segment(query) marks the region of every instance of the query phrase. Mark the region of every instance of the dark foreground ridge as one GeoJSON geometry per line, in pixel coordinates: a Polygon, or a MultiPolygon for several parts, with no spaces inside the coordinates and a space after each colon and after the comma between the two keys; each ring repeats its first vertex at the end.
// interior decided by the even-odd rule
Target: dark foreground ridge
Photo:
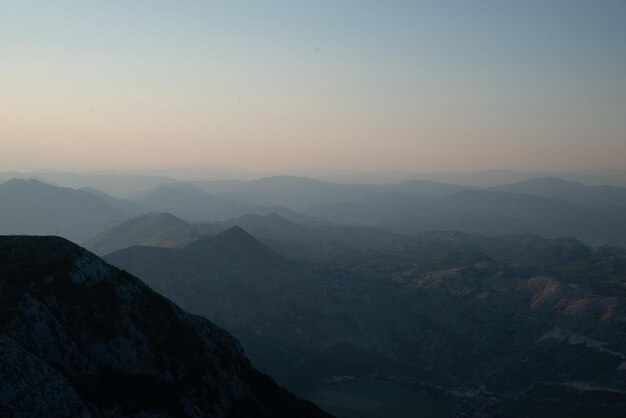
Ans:
{"type": "Polygon", "coordinates": [[[153,291],[136,278],[109,265],[91,253],[61,238],[49,237],[0,236],[0,417],[128,417],[328,417],[312,403],[298,399],[280,387],[269,377],[254,369],[245,356],[239,344],[230,334],[203,318],[189,314],[153,291]]]}

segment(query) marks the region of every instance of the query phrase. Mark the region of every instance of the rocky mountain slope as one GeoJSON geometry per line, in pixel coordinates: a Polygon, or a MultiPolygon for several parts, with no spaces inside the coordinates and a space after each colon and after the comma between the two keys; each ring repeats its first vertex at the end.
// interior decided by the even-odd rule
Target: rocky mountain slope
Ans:
{"type": "Polygon", "coordinates": [[[13,417],[47,416],[54,417],[320,417],[328,416],[310,403],[299,400],[251,366],[239,344],[230,334],[203,318],[188,314],[132,276],[111,266],[87,251],[61,238],[8,236],[0,239],[0,416],[13,417]]]}

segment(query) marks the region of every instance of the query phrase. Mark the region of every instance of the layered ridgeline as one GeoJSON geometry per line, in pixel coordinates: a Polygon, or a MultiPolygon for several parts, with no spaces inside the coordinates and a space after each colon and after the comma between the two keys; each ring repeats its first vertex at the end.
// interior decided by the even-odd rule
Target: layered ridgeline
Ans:
{"type": "Polygon", "coordinates": [[[626,188],[611,186],[587,186],[579,183],[552,178],[539,178],[516,184],[509,184],[487,189],[481,189],[421,180],[406,181],[393,184],[338,184],[303,178],[280,176],[249,181],[195,182],[198,186],[211,193],[253,205],[284,205],[311,216],[340,224],[381,227],[395,232],[410,233],[428,230],[456,230],[469,233],[493,234],[532,233],[552,238],[572,236],[590,245],[626,245],[626,188]]]}
{"type": "Polygon", "coordinates": [[[203,318],[188,314],[132,276],[111,266],[87,251],[63,239],[54,237],[14,237],[0,237],[0,416],[95,417],[319,417],[328,416],[311,403],[299,400],[250,365],[239,344],[230,334],[203,318]]]}
{"type": "Polygon", "coordinates": [[[239,202],[228,197],[217,194],[211,194],[193,184],[182,182],[160,185],[140,196],[129,200],[133,203],[143,208],[145,212],[168,212],[178,217],[194,221],[223,221],[233,217],[241,216],[247,214],[267,214],[273,212],[279,212],[288,217],[297,219],[303,216],[298,213],[283,207],[268,207],[257,205],[251,205],[239,202]]]}
{"type": "Polygon", "coordinates": [[[303,178],[274,177],[252,181],[198,182],[194,183],[168,182],[128,199],[115,198],[93,189],[69,189],[47,185],[35,180],[10,180],[0,185],[0,234],[56,234],[81,243],[107,228],[135,216],[155,212],[167,212],[189,222],[226,222],[231,218],[254,214],[262,216],[275,213],[292,222],[306,225],[335,224],[378,228],[397,233],[414,233],[432,230],[455,230],[468,233],[493,234],[532,233],[551,238],[566,236],[578,238],[589,245],[626,245],[626,188],[610,186],[589,186],[557,179],[546,178],[489,189],[479,189],[418,180],[382,185],[360,185],[336,184],[303,178]]]}
{"type": "MultiPolygon", "coordinates": [[[[587,186],[579,183],[552,178],[539,178],[524,182],[483,189],[419,180],[406,181],[393,184],[339,184],[304,178],[278,176],[250,181],[220,181],[173,185],[157,189],[143,197],[144,203],[154,211],[166,211],[184,219],[221,221],[246,214],[267,214],[277,206],[283,206],[314,218],[345,225],[377,227],[400,233],[412,233],[430,230],[456,230],[468,233],[495,234],[532,233],[552,238],[572,236],[590,245],[626,245],[626,188],[611,186],[587,186]]],[[[281,215],[302,224],[292,211],[281,215]]]]}
{"type": "Polygon", "coordinates": [[[290,257],[312,260],[321,260],[331,258],[348,250],[386,247],[406,241],[408,237],[375,228],[334,225],[311,219],[304,223],[297,223],[275,213],[264,215],[250,214],[220,222],[208,223],[193,223],[187,222],[168,213],[151,213],[134,218],[103,231],[85,242],[84,246],[99,255],[103,255],[136,245],[172,248],[180,248],[205,236],[217,234],[235,226],[242,227],[271,248],[290,257]]]}
{"type": "Polygon", "coordinates": [[[106,260],[131,272],[190,311],[202,315],[229,329],[239,338],[254,364],[300,394],[339,379],[366,380],[379,377],[441,394],[463,404],[465,412],[479,416],[595,416],[620,417],[626,412],[626,272],[626,253],[618,248],[592,249],[573,239],[546,240],[530,234],[493,238],[453,233],[431,233],[419,237],[399,248],[355,250],[328,263],[314,265],[289,260],[237,227],[214,236],[204,237],[182,248],[133,247],[107,255],[106,260]]]}
{"type": "Polygon", "coordinates": [[[463,190],[442,197],[426,198],[396,193],[381,193],[356,201],[332,202],[321,202],[311,206],[305,213],[309,215],[342,224],[381,227],[391,231],[409,233],[431,230],[454,230],[468,233],[495,234],[532,233],[551,238],[571,236],[581,240],[590,245],[626,245],[626,206],[595,204],[584,205],[556,198],[548,198],[534,195],[493,190],[463,190]]]}
{"type": "Polygon", "coordinates": [[[144,215],[131,219],[113,227],[108,228],[86,241],[84,246],[98,255],[104,255],[114,251],[136,245],[143,245],[159,247],[179,247],[189,244],[205,234],[214,232],[210,225],[204,224],[193,225],[168,213],[154,213],[144,215]]]}
{"type": "Polygon", "coordinates": [[[0,234],[7,234],[60,235],[76,241],[83,241],[103,229],[127,219],[130,215],[101,196],[90,191],[59,187],[47,184],[37,180],[13,179],[0,184],[0,234]]]}
{"type": "Polygon", "coordinates": [[[555,198],[570,202],[588,206],[617,206],[626,207],[626,188],[607,185],[588,186],[574,181],[569,181],[554,177],[541,177],[517,183],[502,185],[494,187],[495,190],[526,194],[549,198],[555,198]]]}
{"type": "MultiPolygon", "coordinates": [[[[210,195],[204,191],[192,185],[180,182],[164,184],[133,198],[116,198],[93,188],[75,189],[48,184],[36,179],[14,179],[0,183],[0,234],[57,235],[81,243],[96,237],[107,239],[107,235],[100,237],[100,233],[137,216],[168,211],[188,220],[211,222],[223,221],[237,215],[252,214],[265,215],[276,212],[290,219],[307,220],[307,216],[299,214],[284,207],[267,208],[242,204],[217,196],[210,195]]],[[[113,231],[113,235],[132,227],[136,230],[159,227],[165,221],[161,219],[156,223],[138,221],[113,231]]],[[[174,236],[168,245],[176,245],[178,238],[174,236]]],[[[113,246],[117,249],[122,248],[123,240],[113,246]]],[[[165,231],[169,234],[179,226],[173,225],[173,229],[165,231]]],[[[182,243],[189,243],[183,239],[182,243]]]]}

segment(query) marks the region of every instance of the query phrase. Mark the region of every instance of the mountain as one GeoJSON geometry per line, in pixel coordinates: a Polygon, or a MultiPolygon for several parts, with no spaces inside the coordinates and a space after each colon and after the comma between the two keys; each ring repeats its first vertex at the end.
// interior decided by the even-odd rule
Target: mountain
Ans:
{"type": "Polygon", "coordinates": [[[93,417],[322,417],[327,415],[310,403],[299,400],[251,366],[237,341],[225,331],[202,318],[188,314],[132,276],[108,265],[89,252],[63,239],[55,237],[0,237],[0,383],[0,416],[93,417]]]}
{"type": "Polygon", "coordinates": [[[49,170],[42,170],[33,172],[4,172],[0,173],[0,178],[18,178],[23,179],[36,178],[43,182],[60,187],[64,187],[76,189],[87,188],[95,189],[103,192],[110,196],[114,196],[118,198],[126,198],[143,193],[162,184],[173,183],[180,181],[172,178],[161,176],[142,175],[115,173],[86,173],[80,174],[68,172],[49,170]]]}
{"type": "Polygon", "coordinates": [[[470,187],[453,184],[423,180],[408,180],[393,184],[383,185],[383,191],[390,192],[396,192],[414,196],[428,196],[432,197],[443,196],[462,190],[469,189],[474,189],[470,187]]]}
{"type": "Polygon", "coordinates": [[[294,258],[318,261],[333,258],[342,253],[355,249],[378,248],[391,246],[394,242],[401,242],[403,237],[381,229],[366,227],[357,227],[319,223],[315,224],[308,223],[304,224],[293,222],[275,213],[271,213],[265,216],[257,215],[246,215],[214,224],[213,226],[218,232],[235,226],[239,226],[257,238],[266,245],[282,254],[294,258]]]}
{"type": "Polygon", "coordinates": [[[295,210],[300,211],[320,202],[358,201],[371,194],[387,192],[400,192],[415,196],[442,196],[463,189],[463,187],[449,184],[418,180],[406,181],[394,184],[341,184],[322,181],[304,177],[280,176],[274,176],[257,180],[237,181],[194,182],[198,186],[211,193],[252,205],[271,206],[283,205],[295,210]]]}
{"type": "Polygon", "coordinates": [[[125,248],[138,245],[175,248],[181,247],[194,241],[209,231],[202,231],[207,227],[203,225],[192,225],[168,213],[154,213],[136,217],[101,232],[84,243],[85,247],[97,254],[105,254],[125,248]]]}
{"type": "Polygon", "coordinates": [[[278,212],[282,215],[291,219],[306,222],[315,222],[312,218],[281,206],[268,208],[241,203],[229,197],[215,194],[211,194],[190,183],[179,182],[170,184],[163,184],[143,195],[132,199],[133,203],[143,208],[143,212],[168,212],[178,217],[192,221],[222,221],[234,217],[238,217],[247,214],[267,214],[273,212],[278,212]]]}
{"type": "Polygon", "coordinates": [[[87,191],[53,186],[34,179],[25,180],[19,179],[12,179],[0,185],[0,233],[7,234],[31,234],[42,235],[53,234],[60,235],[75,241],[82,241],[114,223],[127,219],[127,214],[109,203],[96,194],[87,191]]]}
{"type": "Polygon", "coordinates": [[[617,206],[606,206],[596,207],[584,206],[558,199],[541,197],[532,195],[491,190],[459,190],[444,197],[429,198],[401,195],[372,197],[356,202],[319,203],[310,207],[305,213],[337,223],[384,228],[394,232],[413,233],[432,230],[454,230],[468,233],[495,234],[529,233],[554,238],[564,236],[576,237],[591,245],[626,245],[626,211],[617,206]]]}
{"type": "Polygon", "coordinates": [[[335,257],[343,252],[356,249],[388,247],[395,242],[402,242],[403,237],[386,231],[374,228],[333,225],[315,222],[304,219],[304,224],[293,222],[275,213],[264,215],[250,214],[220,222],[191,224],[166,213],[142,215],[107,229],[84,243],[85,247],[98,254],[103,255],[132,246],[148,246],[172,248],[182,247],[206,235],[214,235],[236,226],[241,227],[252,234],[267,246],[289,257],[313,260],[321,260],[335,257]]]}
{"type": "Polygon", "coordinates": [[[131,247],[111,254],[106,257],[107,260],[115,261],[120,253],[133,259],[153,265],[160,265],[165,269],[151,279],[149,283],[158,289],[171,284],[166,281],[157,283],[162,277],[174,274],[173,268],[183,267],[179,274],[185,274],[198,270],[211,269],[212,274],[236,274],[240,277],[251,277],[259,275],[289,266],[290,262],[285,258],[262,244],[255,238],[239,227],[235,226],[214,236],[203,237],[180,249],[139,246],[131,247]],[[166,268],[166,263],[172,267],[166,268]]]}
{"type": "Polygon", "coordinates": [[[201,189],[188,183],[174,183],[161,185],[142,196],[133,199],[134,202],[144,207],[146,211],[155,212],[167,212],[181,218],[198,221],[214,221],[226,219],[230,217],[252,212],[252,208],[246,205],[240,203],[210,195],[201,189]]]}
{"type": "Polygon", "coordinates": [[[79,190],[88,192],[97,196],[108,203],[115,208],[130,216],[136,216],[141,214],[145,212],[145,208],[129,199],[125,198],[120,198],[109,195],[100,190],[90,187],[84,187],[77,190],[79,190]]]}
{"type": "Polygon", "coordinates": [[[361,197],[369,193],[372,185],[343,185],[302,177],[276,176],[257,180],[237,181],[195,182],[198,186],[210,193],[215,194],[252,205],[271,206],[283,205],[295,210],[300,210],[320,201],[334,201],[340,199],[349,199],[361,197]]]}
{"type": "Polygon", "coordinates": [[[553,198],[545,198],[529,195],[514,193],[482,190],[478,191],[463,191],[455,193],[446,198],[448,207],[462,209],[465,213],[476,214],[496,219],[510,219],[523,223],[523,229],[504,230],[500,233],[520,232],[533,233],[551,238],[566,236],[575,237],[591,245],[611,244],[616,245],[626,245],[625,235],[626,231],[626,212],[623,208],[606,206],[598,207],[588,207],[553,198]]]}
{"type": "Polygon", "coordinates": [[[341,390],[338,381],[368,382],[377,381],[397,382],[461,406],[466,416],[557,417],[583,416],[620,417],[626,412],[626,393],[622,386],[626,367],[626,256],[620,251],[594,250],[573,239],[548,240],[526,234],[507,237],[476,237],[455,233],[431,233],[412,238],[415,244],[378,249],[355,250],[329,263],[301,263],[285,258],[237,228],[178,249],[133,247],[110,254],[105,259],[145,280],[149,285],[194,313],[199,314],[234,332],[255,365],[298,394],[341,390]]]}
{"type": "Polygon", "coordinates": [[[558,199],[586,206],[619,206],[626,209],[626,188],[607,185],[597,186],[588,186],[573,181],[569,181],[553,177],[542,177],[518,183],[503,185],[495,187],[494,190],[516,193],[520,193],[549,198],[558,199]]]}
{"type": "MultiPolygon", "coordinates": [[[[317,377],[317,373],[310,373],[308,366],[304,369],[288,366],[297,363],[309,363],[311,352],[316,350],[317,341],[297,341],[298,325],[293,323],[304,319],[308,327],[319,327],[321,333],[334,332],[336,325],[329,327],[324,314],[315,313],[317,308],[309,305],[313,303],[318,306],[324,299],[332,276],[311,273],[300,263],[288,259],[267,247],[239,227],[234,227],[214,236],[205,237],[181,249],[171,249],[147,247],[132,247],[107,255],[106,260],[144,278],[153,289],[168,296],[191,312],[202,315],[229,329],[240,338],[245,338],[244,346],[253,361],[283,384],[288,383],[293,390],[317,377]],[[285,363],[285,355],[293,357],[285,363]]],[[[337,302],[332,298],[327,301],[335,310],[337,302]]]]}
{"type": "Polygon", "coordinates": [[[561,172],[557,173],[539,172],[522,172],[506,170],[484,170],[475,172],[462,172],[422,173],[415,177],[428,180],[477,187],[495,187],[501,185],[522,182],[538,178],[553,177],[557,177],[564,180],[577,182],[588,185],[610,185],[622,187],[626,187],[626,177],[624,171],[615,170],[602,172],[561,172]]]}

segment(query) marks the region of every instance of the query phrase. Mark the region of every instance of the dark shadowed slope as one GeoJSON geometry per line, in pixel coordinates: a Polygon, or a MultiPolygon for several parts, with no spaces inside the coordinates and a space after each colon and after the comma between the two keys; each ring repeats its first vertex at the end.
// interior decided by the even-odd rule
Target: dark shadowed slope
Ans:
{"type": "Polygon", "coordinates": [[[319,417],[327,416],[312,404],[297,399],[276,385],[271,379],[252,368],[236,340],[223,330],[204,319],[186,313],[130,275],[110,266],[89,252],[63,239],[54,237],[0,237],[0,416],[101,417],[319,417]]]}
{"type": "Polygon", "coordinates": [[[75,241],[81,241],[112,224],[128,218],[125,213],[91,192],[53,186],[33,179],[28,180],[12,179],[0,185],[0,234],[23,234],[44,235],[49,234],[60,235],[75,241]]]}

